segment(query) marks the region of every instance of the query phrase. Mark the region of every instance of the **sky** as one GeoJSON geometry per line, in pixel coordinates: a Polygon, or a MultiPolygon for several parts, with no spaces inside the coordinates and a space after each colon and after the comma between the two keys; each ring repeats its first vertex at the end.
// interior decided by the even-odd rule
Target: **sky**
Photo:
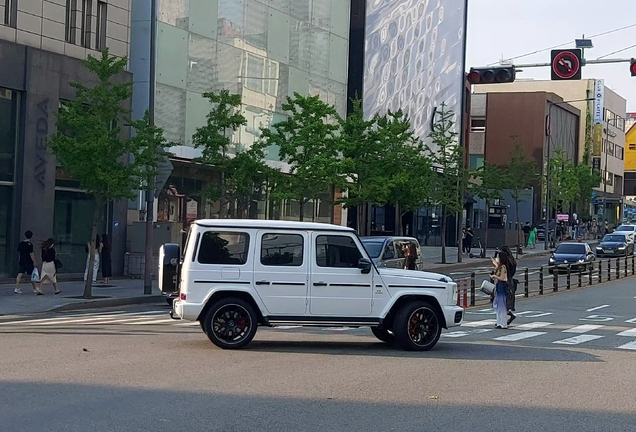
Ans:
{"type": "MultiPolygon", "coordinates": [[[[471,67],[482,67],[506,59],[538,51],[542,52],[513,60],[514,64],[550,63],[550,47],[565,43],[561,48],[574,48],[574,39],[584,36],[593,40],[594,48],[585,51],[585,59],[591,60],[636,44],[636,0],[469,0],[467,44],[467,71],[471,67]],[[634,27],[597,37],[590,37],[630,25],[634,27]]],[[[626,99],[628,112],[636,112],[636,77],[631,77],[628,63],[588,65],[582,69],[582,78],[604,79],[607,86],[626,99]]],[[[525,68],[523,72],[517,74],[517,78],[550,79],[550,67],[538,68],[525,68]]],[[[636,56],[636,46],[607,57],[629,59],[636,56]]]]}

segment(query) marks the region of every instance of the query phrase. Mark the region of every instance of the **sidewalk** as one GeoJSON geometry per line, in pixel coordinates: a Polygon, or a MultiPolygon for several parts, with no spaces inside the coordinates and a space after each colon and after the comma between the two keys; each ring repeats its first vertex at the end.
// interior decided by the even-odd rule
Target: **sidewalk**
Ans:
{"type": "Polygon", "coordinates": [[[94,285],[92,289],[93,299],[82,299],[84,287],[83,281],[61,282],[57,285],[63,292],[57,296],[53,294],[52,284],[45,284],[42,289],[45,295],[39,296],[34,294],[30,283],[20,285],[23,294],[13,294],[14,285],[0,285],[0,315],[14,315],[46,312],[120,306],[126,305],[148,303],[158,303],[165,304],[164,298],[154,282],[152,295],[143,295],[143,281],[138,279],[115,279],[110,281],[110,285],[94,285]]]}

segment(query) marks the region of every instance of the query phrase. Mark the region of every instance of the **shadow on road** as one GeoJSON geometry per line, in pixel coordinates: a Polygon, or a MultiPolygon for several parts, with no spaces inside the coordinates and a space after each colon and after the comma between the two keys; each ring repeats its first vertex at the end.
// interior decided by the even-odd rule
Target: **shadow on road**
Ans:
{"type": "MultiPolygon", "coordinates": [[[[20,382],[0,382],[0,417],[2,421],[2,430],[28,432],[75,432],[98,431],[121,432],[169,432],[260,431],[264,432],[389,431],[413,432],[451,430],[477,432],[540,431],[623,431],[634,430],[636,415],[631,413],[576,409],[566,409],[569,403],[565,402],[560,410],[524,405],[478,403],[473,405],[453,403],[440,394],[439,399],[431,400],[426,390],[409,404],[382,402],[373,403],[338,399],[338,394],[312,398],[243,395],[230,392],[221,393],[214,382],[210,381],[207,388],[191,391],[121,386],[20,382]]],[[[388,396],[377,394],[377,401],[383,401],[388,396]]],[[[488,398],[487,394],[474,399],[488,398]]]]}

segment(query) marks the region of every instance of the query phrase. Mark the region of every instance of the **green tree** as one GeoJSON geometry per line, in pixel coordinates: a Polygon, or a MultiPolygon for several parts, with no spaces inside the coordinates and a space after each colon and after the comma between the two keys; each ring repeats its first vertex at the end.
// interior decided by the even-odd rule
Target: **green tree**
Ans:
{"type": "Polygon", "coordinates": [[[192,138],[194,146],[202,149],[202,156],[196,160],[201,163],[215,168],[220,172],[221,178],[219,185],[211,184],[205,189],[204,193],[208,199],[220,202],[220,218],[228,218],[230,204],[234,203],[233,211],[234,218],[243,213],[250,200],[253,189],[263,183],[269,169],[264,162],[264,145],[258,142],[248,149],[242,150],[232,142],[232,136],[242,126],[246,125],[247,121],[240,111],[241,101],[241,96],[237,94],[231,94],[228,90],[224,89],[219,92],[209,92],[202,94],[212,106],[206,117],[206,124],[198,128],[192,138]]]}
{"type": "Polygon", "coordinates": [[[74,100],[64,104],[57,113],[57,131],[50,140],[49,144],[64,172],[79,182],[81,188],[93,197],[94,205],[92,232],[90,241],[88,275],[84,289],[84,298],[90,298],[92,294],[92,279],[95,256],[95,239],[101,215],[105,205],[112,200],[134,198],[136,191],[150,185],[157,172],[157,166],[166,154],[164,149],[167,145],[162,129],[151,125],[147,112],[141,120],[128,122],[129,111],[124,108],[124,102],[132,96],[132,84],[119,79],[119,74],[125,70],[127,59],[110,56],[106,49],[99,58],[89,56],[84,65],[96,78],[95,86],[87,86],[77,83],[70,83],[77,93],[74,100]],[[126,138],[121,127],[121,123],[131,125],[137,134],[131,139],[126,138]]]}
{"type": "Polygon", "coordinates": [[[446,244],[445,240],[447,229],[447,219],[449,215],[456,214],[462,211],[464,206],[464,198],[462,194],[462,180],[466,178],[463,150],[458,144],[454,124],[452,110],[447,109],[444,103],[436,112],[435,117],[429,136],[436,148],[426,147],[426,154],[433,168],[438,174],[435,178],[431,190],[431,197],[433,202],[441,207],[441,231],[442,253],[442,263],[446,263],[446,244]]]}
{"type": "Polygon", "coordinates": [[[338,134],[339,130],[338,117],[335,107],[324,102],[317,96],[303,96],[294,92],[294,98],[288,98],[281,108],[288,113],[287,119],[274,125],[269,129],[261,129],[262,137],[266,146],[278,146],[281,160],[290,166],[290,172],[278,181],[278,187],[271,193],[274,199],[285,199],[298,201],[300,208],[300,220],[304,220],[304,209],[306,204],[312,200],[319,199],[322,194],[330,192],[331,187],[343,185],[342,167],[340,160],[338,134]]]}
{"type": "Polygon", "coordinates": [[[574,164],[565,154],[562,148],[557,148],[550,160],[550,199],[549,203],[550,209],[554,209],[558,213],[569,213],[570,206],[574,201],[579,193],[579,185],[574,164]]]}
{"type": "Polygon", "coordinates": [[[592,141],[591,130],[592,126],[590,110],[587,108],[586,122],[587,123],[584,152],[582,162],[577,165],[575,169],[579,185],[579,190],[576,199],[576,207],[578,212],[582,219],[586,219],[590,217],[590,211],[593,189],[600,186],[602,180],[600,175],[592,170],[590,157],[592,145],[592,141]]]}
{"type": "Polygon", "coordinates": [[[485,211],[486,215],[483,248],[483,254],[485,257],[488,241],[488,236],[489,230],[488,225],[489,209],[494,200],[499,200],[503,199],[502,191],[506,186],[507,180],[505,168],[485,161],[483,166],[469,173],[470,182],[468,184],[468,190],[477,197],[485,201],[485,211]]]}
{"type": "Polygon", "coordinates": [[[526,201],[524,191],[538,184],[540,177],[536,162],[526,156],[524,148],[517,140],[517,136],[511,136],[513,147],[510,154],[510,159],[507,165],[504,166],[505,182],[505,189],[509,189],[511,197],[515,203],[515,208],[518,244],[522,244],[521,235],[521,224],[519,212],[519,204],[526,201]]]}

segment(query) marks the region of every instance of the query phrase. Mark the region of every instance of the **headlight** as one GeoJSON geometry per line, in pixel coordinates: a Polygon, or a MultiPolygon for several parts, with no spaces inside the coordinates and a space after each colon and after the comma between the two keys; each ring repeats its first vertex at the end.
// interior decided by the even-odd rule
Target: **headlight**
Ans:
{"type": "Polygon", "coordinates": [[[625,250],[627,248],[625,246],[621,246],[617,249],[621,250],[625,250]]]}
{"type": "Polygon", "coordinates": [[[602,251],[602,248],[600,247],[596,247],[597,252],[598,251],[602,251]]]}
{"type": "Polygon", "coordinates": [[[549,263],[554,263],[555,261],[556,260],[552,257],[549,258],[549,263]]]}
{"type": "Polygon", "coordinates": [[[584,263],[585,261],[585,259],[580,259],[579,258],[578,263],[584,263]]]}

